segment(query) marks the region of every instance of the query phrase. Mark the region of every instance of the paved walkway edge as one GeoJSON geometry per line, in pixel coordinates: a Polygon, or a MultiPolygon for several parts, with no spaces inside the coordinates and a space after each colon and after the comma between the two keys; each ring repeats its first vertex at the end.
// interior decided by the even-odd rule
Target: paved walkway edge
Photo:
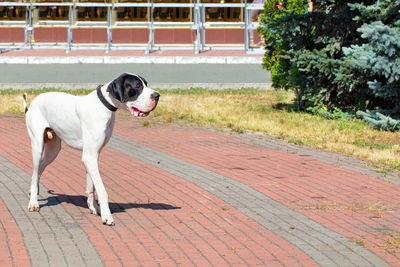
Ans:
{"type": "MultiPolygon", "coordinates": [[[[150,87],[157,89],[161,89],[165,90],[172,89],[189,89],[194,88],[211,89],[218,90],[250,88],[257,89],[263,89],[268,90],[272,89],[272,83],[149,83],[150,87]]],[[[99,83],[0,83],[0,90],[13,89],[21,90],[26,89],[61,89],[65,90],[82,89],[96,89],[99,83]]]]}
{"type": "Polygon", "coordinates": [[[150,56],[56,56],[52,57],[40,56],[0,56],[0,64],[88,64],[92,63],[97,64],[172,64],[257,64],[262,65],[262,57],[220,56],[165,56],[154,56],[148,55],[150,56]]]}

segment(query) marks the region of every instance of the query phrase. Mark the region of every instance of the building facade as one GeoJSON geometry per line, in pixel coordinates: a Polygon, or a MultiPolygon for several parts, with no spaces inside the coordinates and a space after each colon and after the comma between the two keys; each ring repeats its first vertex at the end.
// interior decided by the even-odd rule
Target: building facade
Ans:
{"type": "MultiPolygon", "coordinates": [[[[181,47],[197,45],[219,47],[217,46],[243,47],[250,39],[246,40],[245,30],[251,31],[250,12],[255,12],[247,9],[252,3],[245,0],[69,0],[33,0],[29,1],[15,0],[0,3],[0,45],[28,43],[32,45],[39,44],[45,45],[70,43],[77,44],[102,44],[128,46],[146,46],[150,43],[154,46],[172,46],[181,47]]],[[[256,40],[250,40],[256,43],[260,38],[256,34],[256,40]]]]}

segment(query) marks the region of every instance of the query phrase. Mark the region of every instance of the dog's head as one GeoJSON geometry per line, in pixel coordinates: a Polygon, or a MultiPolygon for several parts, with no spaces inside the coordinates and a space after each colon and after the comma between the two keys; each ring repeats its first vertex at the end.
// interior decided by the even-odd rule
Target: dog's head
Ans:
{"type": "Polygon", "coordinates": [[[159,98],[160,94],[157,92],[147,87],[147,83],[145,79],[138,75],[128,73],[124,73],[114,80],[108,84],[107,90],[111,96],[126,106],[133,116],[147,116],[157,105],[159,98]]]}

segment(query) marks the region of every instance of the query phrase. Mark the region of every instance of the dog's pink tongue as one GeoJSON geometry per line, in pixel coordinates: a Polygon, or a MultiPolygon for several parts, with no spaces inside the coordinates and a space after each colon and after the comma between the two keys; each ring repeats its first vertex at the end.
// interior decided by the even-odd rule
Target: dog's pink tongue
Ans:
{"type": "Polygon", "coordinates": [[[130,107],[131,114],[134,116],[139,116],[140,112],[139,110],[133,107],[130,107]]]}

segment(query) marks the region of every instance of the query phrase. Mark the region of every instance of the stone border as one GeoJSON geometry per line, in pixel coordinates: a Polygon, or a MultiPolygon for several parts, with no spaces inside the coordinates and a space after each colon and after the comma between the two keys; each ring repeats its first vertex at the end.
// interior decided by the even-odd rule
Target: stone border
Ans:
{"type": "Polygon", "coordinates": [[[56,56],[52,57],[40,56],[0,56],[0,64],[133,64],[200,64],[255,64],[262,65],[262,57],[252,57],[230,56],[169,56],[101,56],[56,56]]]}
{"type": "MultiPolygon", "coordinates": [[[[247,88],[271,90],[272,88],[272,83],[152,83],[148,85],[155,89],[161,89],[165,90],[172,89],[186,89],[197,88],[218,90],[235,89],[247,88]]],[[[76,83],[78,84],[70,83],[0,83],[0,90],[11,89],[43,89],[47,88],[68,90],[73,89],[96,89],[99,84],[91,83],[76,83]]]]}

